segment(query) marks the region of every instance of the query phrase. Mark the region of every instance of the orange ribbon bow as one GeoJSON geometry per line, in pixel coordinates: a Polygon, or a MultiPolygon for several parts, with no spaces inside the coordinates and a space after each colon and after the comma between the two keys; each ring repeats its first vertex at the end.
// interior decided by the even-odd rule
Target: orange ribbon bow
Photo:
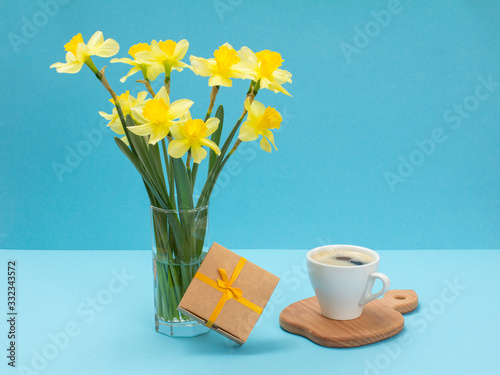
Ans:
{"type": "Polygon", "coordinates": [[[228,278],[226,271],[227,270],[221,269],[219,269],[219,272],[223,280],[217,279],[217,283],[220,288],[225,289],[225,294],[230,293],[231,293],[231,296],[227,296],[227,299],[236,298],[234,299],[239,299],[242,295],[242,290],[231,286],[232,282],[228,278]]]}
{"type": "Polygon", "coordinates": [[[245,257],[240,259],[230,279],[228,278],[226,270],[218,269],[222,279],[213,280],[198,271],[195,275],[196,278],[216,289],[223,293],[220,299],[210,317],[207,321],[206,326],[211,328],[227,300],[234,299],[254,311],[260,315],[263,309],[242,297],[243,292],[241,289],[233,287],[232,285],[241,271],[246,261],[245,257]]]}

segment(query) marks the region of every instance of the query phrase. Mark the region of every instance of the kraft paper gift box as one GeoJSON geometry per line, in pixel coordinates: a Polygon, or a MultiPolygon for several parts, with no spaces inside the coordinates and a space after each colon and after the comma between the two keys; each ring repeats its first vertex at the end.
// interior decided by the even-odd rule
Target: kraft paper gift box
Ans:
{"type": "Polygon", "coordinates": [[[218,244],[214,243],[206,255],[198,271],[189,286],[178,307],[179,311],[206,325],[213,330],[242,345],[247,339],[265,307],[278,283],[279,278],[251,262],[218,244]]]}

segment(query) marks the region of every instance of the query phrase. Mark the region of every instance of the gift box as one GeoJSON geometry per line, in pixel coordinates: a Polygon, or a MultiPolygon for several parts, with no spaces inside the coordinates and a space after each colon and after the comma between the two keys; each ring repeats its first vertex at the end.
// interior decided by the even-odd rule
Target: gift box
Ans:
{"type": "Polygon", "coordinates": [[[278,283],[279,278],[251,262],[218,244],[214,243],[206,255],[202,263],[184,295],[178,307],[179,311],[206,325],[213,330],[242,345],[247,339],[265,307],[278,283]]]}

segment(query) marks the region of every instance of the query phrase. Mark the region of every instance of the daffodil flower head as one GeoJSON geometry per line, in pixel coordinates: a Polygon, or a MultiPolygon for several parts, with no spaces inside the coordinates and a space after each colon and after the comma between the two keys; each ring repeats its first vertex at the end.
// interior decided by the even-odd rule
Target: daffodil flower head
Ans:
{"type": "Polygon", "coordinates": [[[244,65],[255,75],[255,81],[260,80],[260,88],[270,89],[276,93],[281,92],[287,95],[291,96],[281,85],[287,82],[291,83],[292,74],[290,72],[280,69],[279,68],[284,61],[279,53],[268,50],[264,50],[260,52],[255,53],[247,47],[242,47],[238,53],[239,56],[244,65]]]}
{"type": "MultiPolygon", "coordinates": [[[[127,91],[118,96],[117,95],[118,103],[121,108],[124,115],[125,116],[129,114],[132,115],[132,109],[136,110],[142,110],[146,103],[146,98],[148,93],[146,91],[138,92],[137,99],[130,95],[129,89],[127,91]]],[[[116,104],[114,99],[108,99],[112,104],[116,104]]]]}
{"type": "Polygon", "coordinates": [[[218,155],[220,154],[220,150],[216,143],[209,139],[208,139],[217,129],[219,125],[219,118],[210,118],[205,122],[200,119],[191,119],[190,114],[189,114],[184,122],[180,122],[171,127],[171,132],[174,139],[171,141],[168,148],[169,155],[175,158],[180,158],[183,156],[190,150],[193,158],[193,162],[198,164],[207,156],[207,152],[202,146],[206,146],[210,148],[218,155]]]}
{"type": "Polygon", "coordinates": [[[251,104],[249,99],[247,98],[244,105],[248,113],[247,120],[242,124],[238,138],[243,142],[247,142],[255,140],[260,136],[262,136],[260,143],[262,149],[267,152],[271,152],[272,150],[271,143],[277,151],[274,141],[274,136],[271,129],[279,129],[282,121],[280,113],[271,107],[266,107],[261,103],[255,100],[251,104]]]}
{"type": "Polygon", "coordinates": [[[162,71],[169,77],[172,69],[179,71],[182,71],[187,65],[181,61],[184,57],[189,47],[189,42],[184,39],[178,42],[170,40],[162,41],[158,42],[154,39],[151,43],[150,50],[144,50],[136,52],[134,57],[140,63],[146,65],[148,68],[147,74],[149,79],[155,80],[162,71]]]}
{"type": "MultiPolygon", "coordinates": [[[[135,98],[127,91],[123,93],[117,97],[120,106],[124,115],[124,116],[131,115],[135,119],[134,113],[141,111],[144,106],[146,102],[147,92],[145,91],[138,93],[137,98],[135,98]]],[[[114,132],[120,135],[124,135],[125,133],[124,129],[119,117],[116,107],[115,107],[110,115],[104,112],[99,112],[100,115],[110,122],[106,125],[114,132]]],[[[110,99],[111,104],[115,104],[115,100],[110,99]]],[[[121,138],[127,143],[126,137],[121,138]]]]}
{"type": "Polygon", "coordinates": [[[177,121],[176,120],[184,116],[193,104],[192,100],[183,99],[170,103],[170,98],[163,86],[153,99],[147,100],[141,110],[132,107],[132,116],[140,125],[128,127],[129,130],[135,134],[142,136],[149,136],[149,143],[154,144],[166,137],[170,131],[170,129],[177,121]]]}
{"type": "Polygon", "coordinates": [[[237,52],[230,44],[226,43],[214,51],[214,58],[208,59],[192,56],[190,58],[192,69],[195,73],[195,74],[206,77],[210,77],[208,82],[209,86],[224,86],[231,87],[232,83],[231,78],[254,79],[254,76],[248,68],[242,64],[237,52]]]}
{"type": "Polygon", "coordinates": [[[119,45],[115,40],[111,39],[104,40],[102,32],[98,31],[89,39],[89,43],[85,44],[82,36],[80,33],[76,35],[64,46],[66,51],[66,63],[61,63],[59,62],[51,65],[50,68],[56,68],[58,73],[76,73],[80,71],[84,63],[87,64],[94,72],[98,71],[92,61],[91,56],[110,57],[119,52],[119,45]]]}
{"type": "Polygon", "coordinates": [[[145,78],[148,79],[148,66],[136,60],[136,54],[143,51],[150,51],[151,49],[150,45],[146,43],[138,43],[138,44],[131,46],[128,53],[134,59],[126,58],[116,58],[111,60],[111,63],[124,63],[133,66],[125,76],[120,79],[122,83],[126,81],[126,79],[137,72],[142,71],[145,78]]]}

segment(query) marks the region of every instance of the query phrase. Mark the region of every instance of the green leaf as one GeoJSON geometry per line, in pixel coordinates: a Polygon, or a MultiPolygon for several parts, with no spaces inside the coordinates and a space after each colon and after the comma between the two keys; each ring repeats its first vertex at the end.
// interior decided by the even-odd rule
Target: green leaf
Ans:
{"type": "MultiPolygon", "coordinates": [[[[215,117],[219,119],[219,125],[217,130],[212,134],[211,139],[211,140],[219,146],[222,132],[223,128],[224,114],[224,110],[222,105],[220,105],[217,110],[215,116],[215,117]]],[[[212,149],[210,149],[209,160],[209,168],[208,170],[210,171],[215,163],[217,155],[212,149]]]]}
{"type": "MultiPolygon", "coordinates": [[[[149,145],[144,137],[136,135],[129,131],[129,138],[131,145],[134,147],[137,158],[150,178],[150,180],[156,191],[163,197],[163,201],[168,201],[168,195],[161,165],[161,161],[159,159],[159,153],[157,147],[151,146],[149,145]]],[[[136,126],[135,122],[130,115],[127,115],[126,119],[127,129],[136,126]]]]}
{"type": "Polygon", "coordinates": [[[188,210],[193,208],[192,190],[186,168],[181,158],[172,158],[174,173],[178,204],[178,209],[183,210],[188,210]]]}
{"type": "Polygon", "coordinates": [[[141,164],[137,158],[132,152],[128,146],[119,138],[115,136],[115,141],[120,149],[131,162],[139,173],[150,190],[150,191],[155,197],[161,205],[165,208],[169,208],[169,207],[159,194],[152,184],[150,177],[146,172],[141,164]]]}

